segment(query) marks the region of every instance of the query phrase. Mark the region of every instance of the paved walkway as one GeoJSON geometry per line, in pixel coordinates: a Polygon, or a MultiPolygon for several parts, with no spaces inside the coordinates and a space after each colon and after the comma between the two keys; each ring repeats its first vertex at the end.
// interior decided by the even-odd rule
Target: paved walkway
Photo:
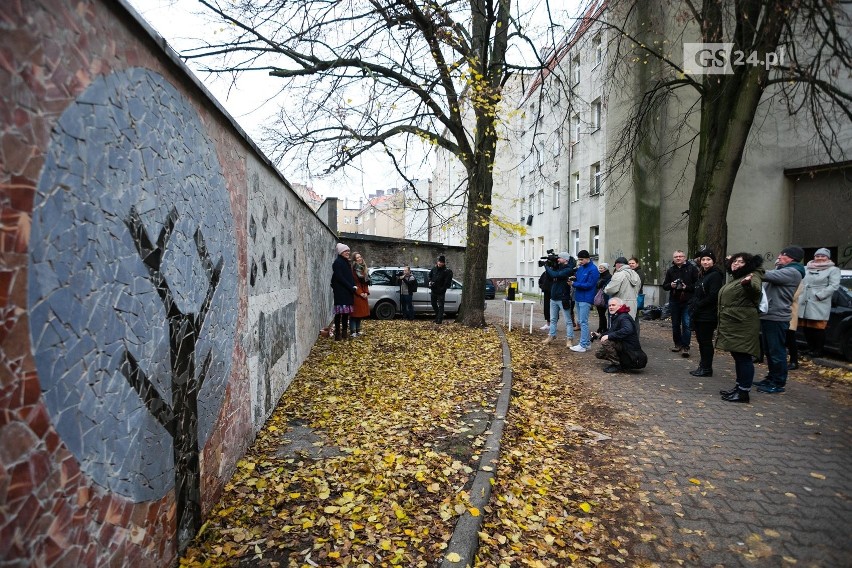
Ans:
{"type": "MultiPolygon", "coordinates": [[[[635,464],[649,515],[643,522],[654,527],[648,534],[661,535],[642,545],[638,554],[663,566],[743,566],[852,567],[852,409],[848,387],[827,385],[806,377],[819,371],[814,365],[791,373],[787,393],[772,395],[753,392],[751,405],[721,402],[718,391],[734,384],[732,358],[726,353],[716,352],[713,378],[696,379],[687,373],[697,366],[697,346],[690,360],[670,351],[670,322],[641,322],[642,347],[649,354],[649,364],[643,373],[612,375],[593,371],[603,366],[591,353],[579,354],[566,351],[569,357],[588,360],[588,379],[618,414],[624,427],[614,433],[613,443],[620,444],[635,464]]],[[[498,324],[504,312],[501,299],[487,302],[487,318],[498,324]]],[[[539,305],[535,308],[534,334],[544,322],[539,305]]],[[[763,364],[755,367],[757,381],[767,372],[763,364]]],[[[560,321],[560,339],[565,334],[560,321]]]]}

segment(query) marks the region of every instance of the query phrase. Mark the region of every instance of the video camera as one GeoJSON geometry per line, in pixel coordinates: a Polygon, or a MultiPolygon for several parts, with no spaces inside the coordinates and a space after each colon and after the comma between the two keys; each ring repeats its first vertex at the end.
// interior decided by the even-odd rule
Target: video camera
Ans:
{"type": "Polygon", "coordinates": [[[552,269],[556,269],[558,266],[558,256],[553,249],[547,249],[547,256],[540,257],[538,261],[538,266],[542,267],[546,266],[552,269]]]}

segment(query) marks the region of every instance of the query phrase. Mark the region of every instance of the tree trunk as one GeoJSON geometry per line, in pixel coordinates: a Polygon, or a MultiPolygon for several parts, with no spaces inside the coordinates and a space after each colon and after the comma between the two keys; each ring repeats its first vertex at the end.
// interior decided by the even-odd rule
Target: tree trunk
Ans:
{"type": "MultiPolygon", "coordinates": [[[[467,222],[467,240],[463,278],[464,288],[460,310],[456,321],[471,327],[483,327],[485,323],[484,315],[485,299],[484,288],[487,270],[488,251],[490,234],[490,220],[493,178],[491,165],[493,161],[485,157],[478,161],[469,175],[467,222]]],[[[486,155],[494,156],[492,152],[486,155]]]]}
{"type": "MultiPolygon", "coordinates": [[[[690,201],[688,233],[688,254],[694,254],[703,247],[712,250],[719,259],[727,254],[727,214],[737,174],[756,112],[767,83],[768,70],[761,66],[737,67],[732,74],[704,76],[703,87],[699,158],[690,201]]],[[[786,0],[775,1],[762,8],[762,22],[758,33],[753,33],[751,22],[758,21],[761,10],[761,5],[743,4],[738,9],[737,16],[741,33],[737,47],[763,54],[775,51],[785,22],[790,18],[789,11],[793,9],[786,0]]],[[[704,41],[720,41],[722,17],[714,0],[706,0],[704,6],[709,22],[704,32],[704,41]]]]}

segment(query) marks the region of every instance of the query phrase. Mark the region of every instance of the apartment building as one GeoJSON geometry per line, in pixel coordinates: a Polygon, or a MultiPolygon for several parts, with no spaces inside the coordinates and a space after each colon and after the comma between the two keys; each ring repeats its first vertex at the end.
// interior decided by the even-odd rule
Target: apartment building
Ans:
{"type": "MultiPolygon", "coordinates": [[[[638,256],[646,272],[646,302],[655,303],[666,300],[658,287],[675,249],[686,249],[688,220],[697,149],[698,114],[690,114],[698,99],[688,88],[669,98],[654,114],[654,126],[640,150],[616,162],[617,149],[637,101],[648,87],[642,76],[657,62],[633,58],[624,49],[623,39],[599,22],[608,18],[606,3],[591,5],[549,60],[546,72],[531,82],[519,107],[525,124],[519,133],[517,215],[527,232],[518,235],[516,251],[518,280],[523,291],[535,291],[542,271],[537,262],[547,249],[566,250],[575,255],[579,249],[588,249],[597,260],[611,263],[617,256],[638,256]]],[[[790,116],[785,105],[768,92],[759,108],[737,176],[727,218],[729,248],[761,253],[772,260],[780,249],[794,241],[807,248],[821,242],[839,252],[847,248],[845,262],[852,260],[852,162],[832,163],[815,139],[813,126],[802,115],[790,116]],[[836,205],[824,212],[832,220],[816,228],[804,224],[814,216],[795,207],[806,202],[805,196],[836,205]]],[[[654,39],[664,46],[681,28],[663,3],[656,3],[654,39]]],[[[847,128],[839,144],[852,152],[852,128],[847,128]]],[[[682,37],[669,48],[674,57],[682,57],[682,37]]]]}

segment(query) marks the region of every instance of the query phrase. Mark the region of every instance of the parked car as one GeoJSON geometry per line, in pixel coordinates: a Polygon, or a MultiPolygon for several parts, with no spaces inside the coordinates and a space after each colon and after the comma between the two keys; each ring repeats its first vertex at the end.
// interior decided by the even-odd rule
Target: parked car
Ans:
{"type": "MultiPolygon", "coordinates": [[[[825,350],[840,353],[847,361],[852,361],[852,270],[843,270],[841,274],[841,287],[833,294],[829,319],[826,329],[825,350]]],[[[799,327],[797,331],[797,343],[805,344],[803,328],[799,327]]]]}
{"type": "MultiPolygon", "coordinates": [[[[392,319],[398,313],[400,306],[398,281],[397,276],[403,272],[403,267],[376,267],[369,270],[371,281],[370,287],[369,306],[372,313],[377,319],[392,319]]],[[[411,271],[418,283],[418,287],[413,296],[413,306],[415,313],[431,312],[431,290],[427,287],[430,268],[412,268],[411,271]]],[[[456,314],[461,304],[462,292],[462,284],[454,278],[451,288],[447,290],[445,298],[445,314],[456,314]]]]}
{"type": "Polygon", "coordinates": [[[496,295],[496,287],[492,279],[485,279],[485,299],[494,299],[496,295]]]}

